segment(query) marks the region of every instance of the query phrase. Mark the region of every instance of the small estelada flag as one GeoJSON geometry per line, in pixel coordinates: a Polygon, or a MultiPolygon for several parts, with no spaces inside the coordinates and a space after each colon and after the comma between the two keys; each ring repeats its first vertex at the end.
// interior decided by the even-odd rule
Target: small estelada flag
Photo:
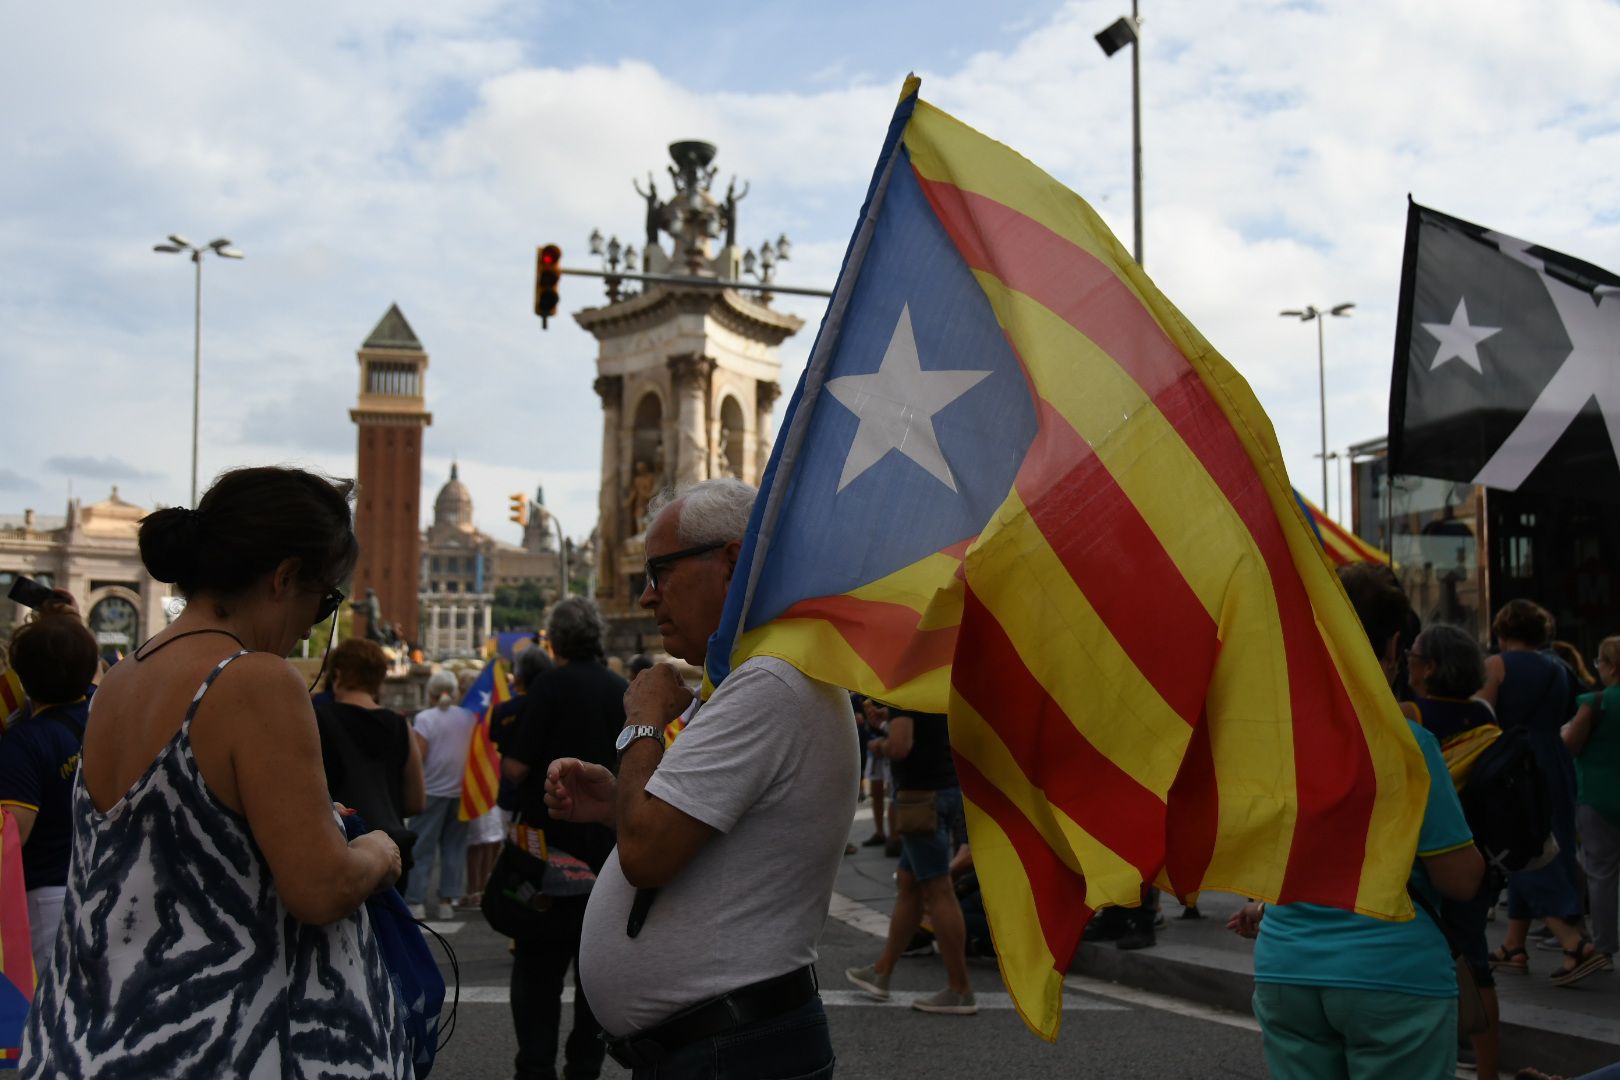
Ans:
{"type": "Polygon", "coordinates": [[[1508,491],[1620,500],[1620,277],[1570,256],[1410,203],[1390,399],[1390,466],[1393,473],[1463,481],[1508,491]]]}
{"type": "Polygon", "coordinates": [[[478,714],[479,718],[471,733],[458,816],[460,821],[470,821],[482,816],[495,806],[501,773],[500,755],[490,735],[490,717],[495,707],[510,699],[506,660],[496,658],[489,662],[469,690],[461,705],[478,714]]]}

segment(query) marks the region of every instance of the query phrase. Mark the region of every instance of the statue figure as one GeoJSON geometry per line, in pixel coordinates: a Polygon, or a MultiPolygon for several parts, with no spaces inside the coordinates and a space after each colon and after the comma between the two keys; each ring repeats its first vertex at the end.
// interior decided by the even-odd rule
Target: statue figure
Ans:
{"type": "Polygon", "coordinates": [[[365,634],[368,639],[382,645],[391,645],[391,635],[389,626],[383,620],[380,603],[373,588],[367,587],[365,599],[351,601],[351,608],[358,615],[362,616],[366,622],[365,634]]]}
{"type": "Polygon", "coordinates": [[[734,248],[736,244],[737,204],[747,195],[751,186],[746,182],[741,193],[736,192],[736,180],[735,175],[729,183],[723,207],[723,216],[726,234],[726,246],[734,248]]]}
{"type": "Polygon", "coordinates": [[[633,180],[633,187],[646,201],[646,216],[645,220],[646,236],[646,246],[657,246],[661,215],[656,184],[650,169],[648,175],[649,185],[647,191],[642,191],[638,182],[633,180]]]}
{"type": "Polygon", "coordinates": [[[646,460],[637,460],[634,467],[634,473],[625,502],[630,519],[633,532],[640,532],[648,507],[655,493],[657,480],[646,460]]]}

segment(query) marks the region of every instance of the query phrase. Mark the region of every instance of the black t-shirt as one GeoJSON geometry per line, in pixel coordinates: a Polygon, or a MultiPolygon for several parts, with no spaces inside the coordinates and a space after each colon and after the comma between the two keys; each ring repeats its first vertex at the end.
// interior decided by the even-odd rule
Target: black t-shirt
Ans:
{"type": "Polygon", "coordinates": [[[520,720],[504,744],[504,754],[532,770],[517,792],[517,809],[526,823],[545,829],[548,845],[578,857],[599,872],[614,844],[613,832],[605,826],[557,821],[549,817],[543,800],[546,771],[553,759],[571,757],[615,768],[617,757],[614,744],[625,723],[623,697],[628,682],[603,666],[589,661],[573,661],[539,676],[531,685],[520,720]]]}
{"type": "Polygon", "coordinates": [[[959,786],[949,746],[947,718],[944,714],[904,713],[891,709],[891,724],[894,717],[905,715],[913,719],[913,745],[906,757],[892,760],[892,768],[896,789],[935,790],[959,786]]]}
{"type": "Polygon", "coordinates": [[[330,797],[356,810],[371,827],[391,830],[403,828],[403,776],[409,755],[409,724],[402,715],[385,708],[369,709],[332,700],[317,705],[316,712],[330,797]]]}
{"type": "Polygon", "coordinates": [[[82,748],[81,734],[88,719],[89,700],[48,709],[20,720],[0,739],[0,805],[14,805],[37,811],[37,817],[22,850],[24,881],[27,889],[66,885],[72,844],[72,787],[82,748]]]}

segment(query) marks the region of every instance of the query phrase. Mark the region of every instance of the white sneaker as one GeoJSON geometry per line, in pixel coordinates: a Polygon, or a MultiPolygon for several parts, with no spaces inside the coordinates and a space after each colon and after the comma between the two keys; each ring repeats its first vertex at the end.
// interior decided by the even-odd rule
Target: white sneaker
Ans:
{"type": "Polygon", "coordinates": [[[877,1001],[886,1001],[890,999],[889,976],[876,973],[873,964],[864,967],[846,969],[845,974],[848,981],[865,992],[868,996],[877,1001]]]}
{"type": "Polygon", "coordinates": [[[912,1009],[931,1013],[953,1015],[974,1015],[978,1011],[973,992],[959,993],[948,987],[928,997],[916,999],[912,1003],[912,1009]]]}
{"type": "Polygon", "coordinates": [[[410,903],[408,908],[413,918],[421,920],[426,920],[427,916],[425,904],[421,903],[410,903]]]}
{"type": "Polygon", "coordinates": [[[437,904],[436,917],[438,921],[449,921],[455,919],[455,910],[450,901],[441,899],[437,904]]]}

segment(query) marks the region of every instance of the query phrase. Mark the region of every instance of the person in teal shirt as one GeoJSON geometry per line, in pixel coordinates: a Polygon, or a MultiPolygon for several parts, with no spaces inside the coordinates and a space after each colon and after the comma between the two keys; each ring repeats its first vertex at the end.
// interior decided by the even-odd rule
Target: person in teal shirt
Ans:
{"type": "MultiPolygon", "coordinates": [[[[1254,960],[1256,987],[1253,1002],[1271,1075],[1279,1080],[1328,1080],[1398,1076],[1418,1080],[1453,1076],[1456,1062],[1457,1011],[1455,966],[1440,928],[1422,910],[1410,921],[1392,922],[1311,903],[1248,905],[1228,924],[1243,936],[1258,936],[1254,960]]],[[[1472,900],[1482,881],[1486,864],[1474,844],[1436,739],[1408,720],[1429,772],[1429,791],[1410,884],[1437,908],[1439,897],[1472,900]]],[[[1399,634],[1410,605],[1387,569],[1360,563],[1340,570],[1340,577],[1389,679],[1397,672],[1399,634]]]]}
{"type": "Polygon", "coordinates": [[[1610,965],[1617,950],[1617,908],[1620,890],[1620,635],[1603,639],[1598,652],[1598,673],[1604,687],[1601,693],[1580,694],[1576,716],[1562,729],[1563,741],[1575,759],[1578,786],[1576,820],[1583,866],[1586,871],[1592,939],[1597,953],[1610,965]]]}

